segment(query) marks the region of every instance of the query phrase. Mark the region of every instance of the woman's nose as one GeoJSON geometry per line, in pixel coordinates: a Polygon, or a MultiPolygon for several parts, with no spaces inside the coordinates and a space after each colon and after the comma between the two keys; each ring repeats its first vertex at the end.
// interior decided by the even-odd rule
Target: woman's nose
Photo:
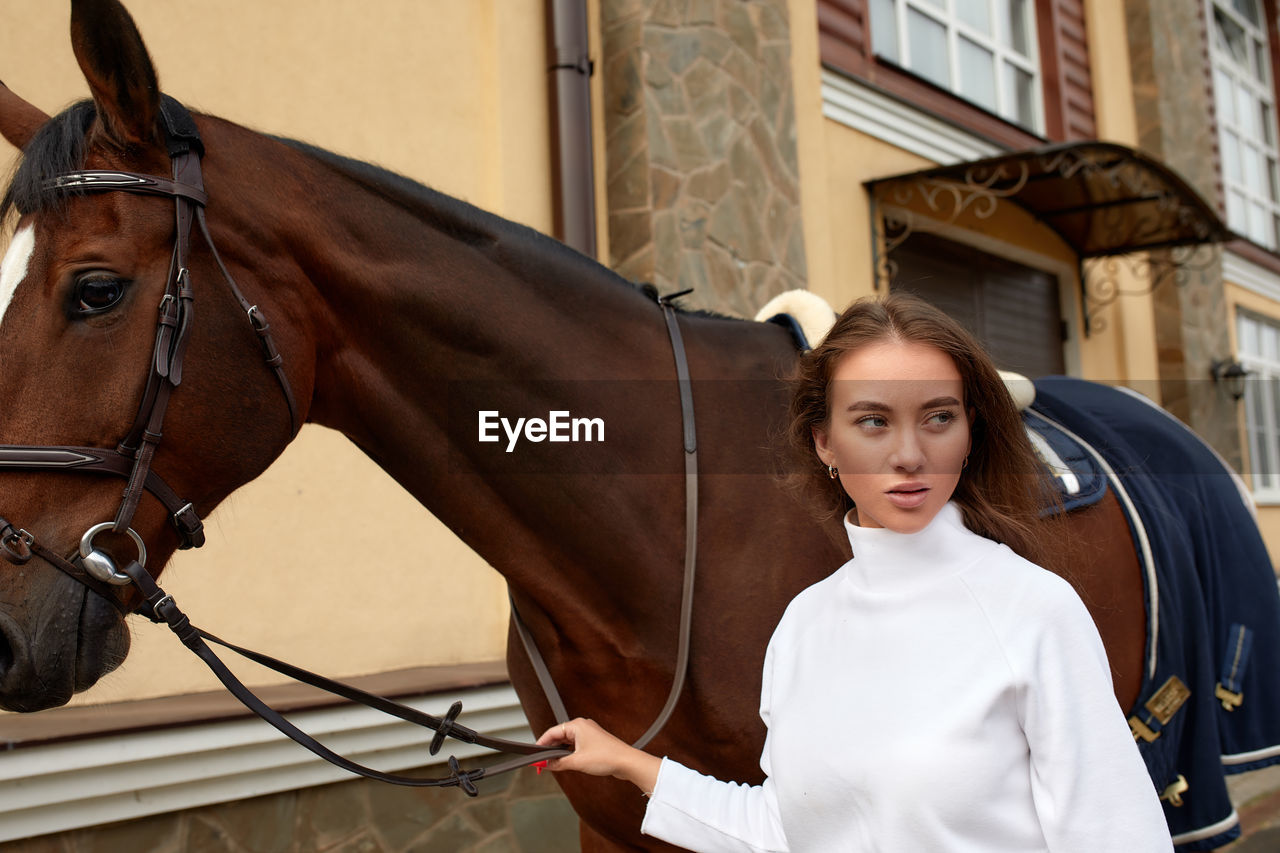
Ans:
{"type": "Polygon", "coordinates": [[[916,435],[911,431],[903,431],[898,436],[889,459],[890,464],[896,469],[911,472],[917,470],[923,465],[925,460],[923,448],[916,435]]]}

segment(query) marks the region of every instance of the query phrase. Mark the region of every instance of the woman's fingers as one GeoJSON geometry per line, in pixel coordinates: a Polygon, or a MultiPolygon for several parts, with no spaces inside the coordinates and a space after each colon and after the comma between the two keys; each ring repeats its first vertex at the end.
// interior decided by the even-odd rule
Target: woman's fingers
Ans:
{"type": "Polygon", "coordinates": [[[561,744],[567,744],[571,745],[575,742],[571,727],[582,720],[575,720],[567,723],[558,724],[547,730],[537,739],[536,744],[542,746],[561,744]]]}

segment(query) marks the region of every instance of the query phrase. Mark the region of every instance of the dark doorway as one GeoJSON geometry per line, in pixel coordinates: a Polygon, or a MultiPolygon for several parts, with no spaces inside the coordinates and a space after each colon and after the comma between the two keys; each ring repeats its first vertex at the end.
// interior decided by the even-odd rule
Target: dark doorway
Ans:
{"type": "Polygon", "coordinates": [[[966,327],[986,346],[999,368],[1032,377],[1065,373],[1063,321],[1060,308],[1058,279],[1053,275],[934,235],[916,232],[895,249],[890,256],[898,269],[890,289],[912,292],[944,311],[966,327]]]}

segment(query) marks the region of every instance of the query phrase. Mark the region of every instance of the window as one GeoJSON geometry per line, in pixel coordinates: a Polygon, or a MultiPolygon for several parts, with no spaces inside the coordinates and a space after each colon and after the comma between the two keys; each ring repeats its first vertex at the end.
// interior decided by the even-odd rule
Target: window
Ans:
{"type": "Polygon", "coordinates": [[[1276,250],[1280,244],[1280,189],[1274,92],[1265,18],[1260,0],[1209,0],[1209,25],[1214,91],[1228,223],[1232,229],[1267,249],[1276,250]]]}
{"type": "Polygon", "coordinates": [[[1240,360],[1251,373],[1246,382],[1245,404],[1249,465],[1254,493],[1260,498],[1270,501],[1280,501],[1280,323],[1240,311],[1237,316],[1237,338],[1240,360]]]}
{"type": "Polygon", "coordinates": [[[1039,134],[1042,128],[1041,84],[1033,0],[870,0],[871,44],[877,57],[906,69],[1000,117],[1039,134]]]}

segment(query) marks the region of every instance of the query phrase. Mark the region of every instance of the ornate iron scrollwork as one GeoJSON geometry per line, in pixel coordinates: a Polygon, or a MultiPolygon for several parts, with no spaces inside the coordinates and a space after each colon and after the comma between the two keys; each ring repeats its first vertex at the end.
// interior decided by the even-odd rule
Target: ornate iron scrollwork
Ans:
{"type": "Polygon", "coordinates": [[[1177,246],[1162,250],[1081,259],[1081,290],[1086,334],[1107,329],[1104,310],[1122,296],[1148,296],[1170,280],[1179,288],[1221,265],[1222,244],[1207,243],[1196,245],[1177,246]],[[1146,282],[1141,288],[1125,287],[1122,282],[1126,277],[1146,282]]]}
{"type": "Polygon", "coordinates": [[[873,206],[876,286],[886,286],[897,269],[890,254],[917,231],[988,220],[1009,200],[1061,237],[1081,260],[1080,280],[1086,333],[1106,327],[1103,311],[1123,294],[1149,294],[1169,280],[1181,284],[1219,262],[1221,248],[1201,253],[1202,246],[1219,244],[1232,236],[1213,211],[1181,178],[1164,166],[1134,150],[1113,143],[1089,142],[1054,146],[868,182],[873,206]],[[1123,271],[1146,283],[1140,288],[1125,287],[1123,271]]]}

